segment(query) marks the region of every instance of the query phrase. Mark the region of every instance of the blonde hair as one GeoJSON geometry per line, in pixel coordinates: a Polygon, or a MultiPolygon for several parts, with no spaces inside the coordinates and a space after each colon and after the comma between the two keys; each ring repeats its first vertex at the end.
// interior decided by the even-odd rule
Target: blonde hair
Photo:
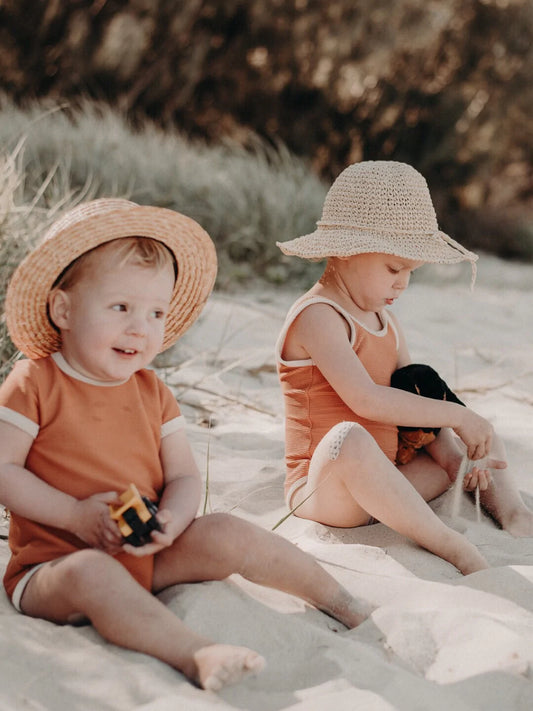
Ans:
{"type": "Polygon", "coordinates": [[[100,259],[104,258],[106,264],[119,268],[127,264],[131,264],[143,267],[159,270],[169,264],[173,267],[175,279],[177,275],[177,265],[173,254],[163,243],[151,238],[138,236],[130,236],[109,241],[86,252],[69,264],[56,279],[51,290],[61,289],[65,291],[73,288],[88,271],[96,266],[96,257],[100,259]]]}

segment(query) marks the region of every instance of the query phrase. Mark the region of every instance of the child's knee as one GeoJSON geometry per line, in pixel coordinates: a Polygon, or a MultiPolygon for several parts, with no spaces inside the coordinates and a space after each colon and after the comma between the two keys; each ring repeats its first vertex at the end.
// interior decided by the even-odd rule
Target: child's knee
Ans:
{"type": "Polygon", "coordinates": [[[71,554],[58,561],[58,572],[61,576],[61,581],[64,589],[75,595],[84,594],[89,590],[94,589],[95,581],[99,581],[104,587],[109,579],[110,573],[114,570],[118,571],[123,568],[120,563],[106,553],[93,549],[84,549],[71,554]]]}
{"type": "Polygon", "coordinates": [[[246,532],[251,524],[242,519],[227,513],[214,513],[196,518],[190,528],[190,533],[196,534],[192,537],[188,537],[187,544],[197,549],[202,548],[213,551],[220,551],[224,545],[235,546],[244,538],[246,538],[246,532]]]}
{"type": "Polygon", "coordinates": [[[227,561],[238,561],[241,556],[246,556],[250,548],[260,547],[265,537],[269,535],[264,529],[242,518],[231,514],[217,513],[204,517],[208,526],[208,536],[204,539],[204,543],[215,556],[227,561]]]}
{"type": "Polygon", "coordinates": [[[235,525],[236,518],[230,514],[216,512],[218,513],[211,513],[198,518],[195,520],[193,525],[201,527],[201,534],[203,538],[217,539],[219,537],[227,534],[231,534],[235,525]]]}
{"type": "Polygon", "coordinates": [[[361,458],[369,448],[373,449],[375,445],[375,441],[367,431],[358,423],[347,421],[343,421],[334,426],[328,434],[328,458],[332,461],[337,460],[341,454],[356,460],[361,458]]]}

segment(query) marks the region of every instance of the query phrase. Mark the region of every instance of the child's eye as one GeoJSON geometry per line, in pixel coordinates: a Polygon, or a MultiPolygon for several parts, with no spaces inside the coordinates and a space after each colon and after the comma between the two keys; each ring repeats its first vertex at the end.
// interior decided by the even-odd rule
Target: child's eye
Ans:
{"type": "Polygon", "coordinates": [[[112,307],[112,309],[116,311],[123,312],[127,310],[127,308],[125,304],[124,304],[118,303],[120,304],[114,304],[112,307]]]}
{"type": "Polygon", "coordinates": [[[157,309],[153,311],[152,314],[155,319],[161,319],[165,317],[165,313],[163,310],[157,309]]]}

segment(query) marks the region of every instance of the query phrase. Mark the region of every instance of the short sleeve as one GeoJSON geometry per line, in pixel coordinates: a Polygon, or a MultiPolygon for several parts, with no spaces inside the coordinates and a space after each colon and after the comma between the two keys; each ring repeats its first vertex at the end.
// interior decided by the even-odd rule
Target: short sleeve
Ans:
{"type": "Polygon", "coordinates": [[[179,405],[172,391],[158,378],[161,406],[162,410],[161,429],[161,437],[164,437],[174,432],[185,428],[185,419],[181,412],[179,405]]]}
{"type": "Polygon", "coordinates": [[[16,363],[13,369],[4,382],[0,387],[0,420],[15,425],[35,438],[39,431],[40,414],[38,390],[38,380],[33,361],[23,360],[16,363]]]}

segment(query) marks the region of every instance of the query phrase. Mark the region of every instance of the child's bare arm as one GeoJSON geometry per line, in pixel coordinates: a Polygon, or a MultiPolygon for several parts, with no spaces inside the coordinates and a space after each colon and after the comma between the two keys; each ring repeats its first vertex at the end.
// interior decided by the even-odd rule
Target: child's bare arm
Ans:
{"type": "Polygon", "coordinates": [[[25,468],[26,459],[33,441],[29,434],[9,423],[0,422],[0,501],[9,509],[27,518],[49,525],[65,529],[72,515],[75,499],[45,483],[25,468]]]}
{"type": "Polygon", "coordinates": [[[186,529],[196,516],[201,498],[201,492],[202,486],[201,477],[185,432],[181,430],[162,438],[160,455],[165,478],[165,487],[160,501],[157,517],[163,528],[161,532],[153,531],[151,535],[153,542],[137,548],[129,545],[124,545],[124,550],[135,556],[151,555],[168,546],[186,529]]]}
{"type": "Polygon", "coordinates": [[[162,441],[160,454],[165,478],[165,488],[160,503],[160,509],[168,509],[172,514],[172,524],[170,528],[174,539],[183,532],[197,515],[201,497],[202,485],[201,476],[184,429],[165,437],[162,441]]]}
{"type": "Polygon", "coordinates": [[[110,521],[108,503],[120,502],[115,492],[100,494],[81,501],[47,484],[25,468],[26,459],[32,443],[32,438],[24,431],[8,423],[0,422],[0,501],[10,510],[26,518],[73,533],[90,545],[111,552],[121,540],[115,523],[110,521]]]}
{"type": "Polygon", "coordinates": [[[347,337],[344,319],[325,304],[315,304],[305,309],[296,319],[288,336],[301,347],[314,362],[334,389],[353,411],[364,418],[389,424],[417,427],[452,427],[466,444],[470,458],[477,459],[489,454],[493,435],[492,425],[474,412],[455,403],[425,398],[405,391],[378,385],[372,381],[366,370],[354,353],[347,337]]]}

